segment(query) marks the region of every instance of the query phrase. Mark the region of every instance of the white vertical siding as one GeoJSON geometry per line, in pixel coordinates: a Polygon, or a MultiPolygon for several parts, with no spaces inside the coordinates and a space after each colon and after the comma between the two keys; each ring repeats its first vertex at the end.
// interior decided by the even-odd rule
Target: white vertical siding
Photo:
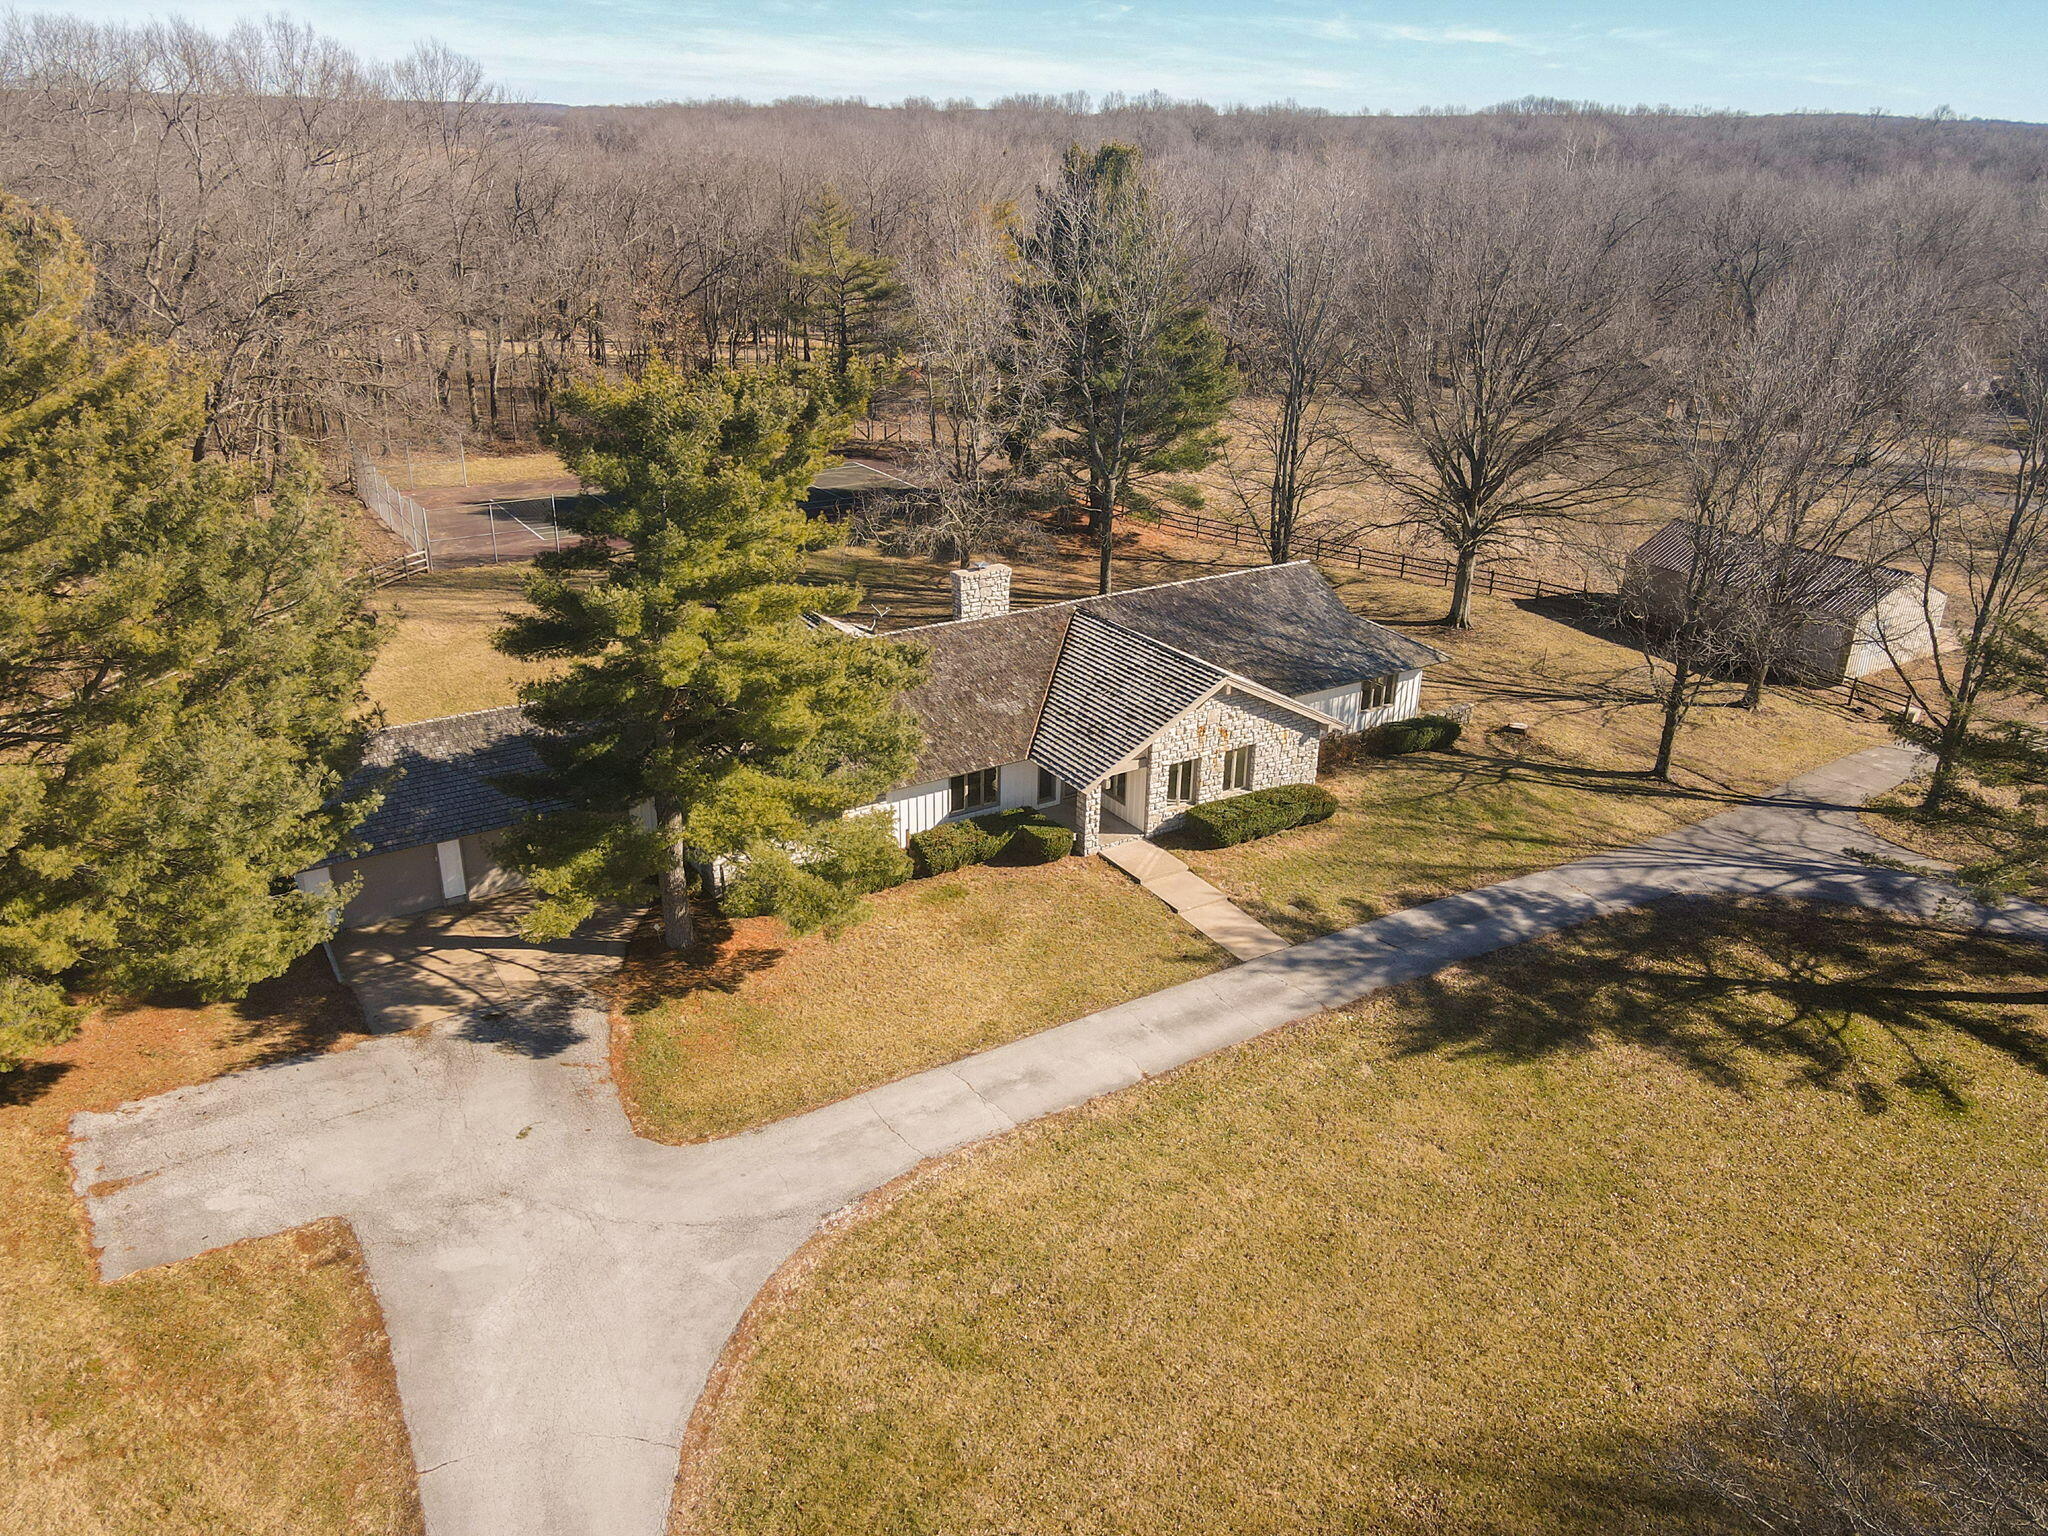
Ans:
{"type": "Polygon", "coordinates": [[[1000,781],[1001,800],[998,808],[1005,809],[1033,804],[1035,800],[1038,772],[1037,764],[1026,761],[1004,765],[1001,770],[1000,781]]]}
{"type": "Polygon", "coordinates": [[[947,779],[899,788],[885,795],[879,804],[893,812],[897,840],[902,844],[912,835],[929,829],[945,819],[949,813],[950,789],[947,779]]]}
{"type": "Polygon", "coordinates": [[[1324,712],[1339,720],[1347,731],[1358,732],[1392,721],[1408,718],[1420,712],[1421,670],[1412,670],[1399,673],[1392,703],[1368,710],[1361,708],[1361,684],[1353,683],[1340,688],[1299,696],[1299,701],[1324,712]]]}
{"type": "MultiPolygon", "coordinates": [[[[892,790],[876,804],[893,812],[898,843],[950,819],[951,794],[949,778],[892,790]]],[[[1001,765],[999,772],[999,798],[996,804],[977,808],[973,815],[1035,804],[1039,766],[1026,761],[1001,765]]]]}

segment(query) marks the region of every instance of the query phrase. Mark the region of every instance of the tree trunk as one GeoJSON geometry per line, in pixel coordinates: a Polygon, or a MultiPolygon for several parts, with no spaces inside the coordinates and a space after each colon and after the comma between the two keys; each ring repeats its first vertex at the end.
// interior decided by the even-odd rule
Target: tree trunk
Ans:
{"type": "Polygon", "coordinates": [[[1445,621],[1448,627],[1467,628],[1473,627],[1470,612],[1476,562],[1476,551],[1471,549],[1458,550],[1450,609],[1445,621]]]}
{"type": "Polygon", "coordinates": [[[671,864],[661,874],[659,882],[664,942],[669,949],[682,950],[691,947],[696,937],[692,910],[689,875],[684,858],[683,828],[680,816],[668,816],[662,823],[667,834],[671,853],[671,864]]]}
{"type": "Polygon", "coordinates": [[[1666,781],[1670,780],[1678,731],[1684,711],[1685,690],[1689,682],[1689,671],[1683,664],[1674,663],[1673,679],[1664,700],[1662,725],[1656,757],[1651,773],[1654,778],[1666,781]]]}
{"type": "Polygon", "coordinates": [[[1761,653],[1753,659],[1745,692],[1739,704],[1742,709],[1754,711],[1761,707],[1771,664],[1769,656],[1761,653]]]}
{"type": "Polygon", "coordinates": [[[663,873],[659,881],[662,911],[662,929],[665,946],[674,950],[686,950],[695,943],[694,920],[690,904],[689,879],[678,857],[676,866],[663,873]]]}
{"type": "Polygon", "coordinates": [[[1089,521],[1098,543],[1098,592],[1105,595],[1112,590],[1111,565],[1114,545],[1116,504],[1113,485],[1103,475],[1091,475],[1088,499],[1089,521]]]}

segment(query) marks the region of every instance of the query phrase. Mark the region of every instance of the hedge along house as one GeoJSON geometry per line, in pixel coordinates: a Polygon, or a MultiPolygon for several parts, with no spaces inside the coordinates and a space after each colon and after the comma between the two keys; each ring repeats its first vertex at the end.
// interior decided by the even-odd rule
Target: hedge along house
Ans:
{"type": "MultiPolygon", "coordinates": [[[[1300,563],[1239,571],[1012,612],[1007,566],[953,571],[955,620],[887,633],[928,651],[930,676],[903,697],[926,733],[915,781],[882,797],[900,841],[950,819],[1023,806],[1037,807],[1075,830],[1077,852],[1095,853],[1105,841],[1170,830],[1191,804],[1276,785],[1314,781],[1322,737],[1406,718],[1418,713],[1422,672],[1444,657],[1434,648],[1352,614],[1314,566],[1300,563]]],[[[498,778],[540,769],[523,710],[514,706],[396,726],[377,733],[350,788],[379,784],[384,800],[354,833],[355,852],[299,874],[304,889],[359,881],[342,918],[348,927],[504,893],[519,881],[494,860],[497,840],[533,807],[497,787],[498,778]]]]}
{"type": "Polygon", "coordinates": [[[1314,782],[1324,735],[1359,731],[1419,713],[1422,672],[1445,657],[1434,648],[1352,614],[1314,566],[1298,561],[1010,611],[1008,567],[990,564],[953,572],[956,619],[889,633],[926,649],[930,675],[904,698],[925,729],[917,780],[883,797],[900,841],[956,817],[1031,805],[1074,829],[1078,853],[1097,852],[1104,842],[1172,830],[1192,804],[1277,785],[1314,782]]]}
{"type": "MultiPolygon", "coordinates": [[[[1774,547],[1744,536],[1723,533],[1715,559],[1731,584],[1758,583],[1785,561],[1803,618],[1788,642],[1780,668],[1789,676],[1804,682],[1832,684],[1907,664],[1933,653],[1949,639],[1943,626],[1947,597],[1937,589],[1925,588],[1915,572],[1803,549],[1774,547]]],[[[1626,564],[1623,593],[1653,624],[1676,622],[1697,553],[1698,523],[1680,518],[1666,525],[1631,553],[1626,564]]]]}

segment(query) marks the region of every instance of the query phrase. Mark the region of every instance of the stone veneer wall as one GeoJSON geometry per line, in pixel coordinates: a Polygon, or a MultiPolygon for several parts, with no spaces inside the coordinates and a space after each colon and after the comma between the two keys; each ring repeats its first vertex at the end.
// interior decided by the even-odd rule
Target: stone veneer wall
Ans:
{"type": "Polygon", "coordinates": [[[953,568],[948,574],[952,592],[954,620],[963,621],[1006,615],[1010,610],[1011,569],[1008,565],[978,562],[968,568],[953,568]]]}
{"type": "Polygon", "coordinates": [[[1155,740],[1150,749],[1149,793],[1145,824],[1148,833],[1167,830],[1180,823],[1182,808],[1167,801],[1167,768],[1172,764],[1195,756],[1201,759],[1199,802],[1222,798],[1223,757],[1230,751],[1248,744],[1254,745],[1253,780],[1244,792],[1286,784],[1314,782],[1317,776],[1321,732],[1310,721],[1253,696],[1226,692],[1182,719],[1155,740]]]}

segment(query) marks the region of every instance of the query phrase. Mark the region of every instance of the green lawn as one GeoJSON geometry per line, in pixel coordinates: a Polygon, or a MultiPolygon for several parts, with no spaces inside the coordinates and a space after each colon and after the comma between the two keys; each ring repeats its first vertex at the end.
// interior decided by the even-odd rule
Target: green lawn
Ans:
{"type": "Polygon", "coordinates": [[[623,1026],[615,1037],[625,1099],[641,1134],[671,1142],[707,1139],[780,1118],[1215,970],[1227,957],[1125,878],[1096,861],[1069,860],[1047,867],[975,867],[896,888],[873,897],[867,917],[843,933],[794,939],[772,918],[741,921],[700,964],[684,963],[646,942],[638,947],[613,987],[623,1026]]]}
{"type": "Polygon", "coordinates": [[[1918,1272],[1957,1226],[2048,1194],[2048,1021],[2041,950],[1903,927],[1834,910],[1679,907],[1618,917],[1444,973],[948,1158],[801,1253],[756,1311],[709,1422],[708,1453],[687,1470],[677,1530],[735,1536],[924,1531],[959,1536],[1246,1536],[1666,1532],[1694,1527],[1647,1475],[1694,1418],[1730,1397],[1726,1367],[1752,1359],[1760,1335],[1841,1344],[1883,1371],[1868,1342],[1912,1330],[1918,1272]]]}

